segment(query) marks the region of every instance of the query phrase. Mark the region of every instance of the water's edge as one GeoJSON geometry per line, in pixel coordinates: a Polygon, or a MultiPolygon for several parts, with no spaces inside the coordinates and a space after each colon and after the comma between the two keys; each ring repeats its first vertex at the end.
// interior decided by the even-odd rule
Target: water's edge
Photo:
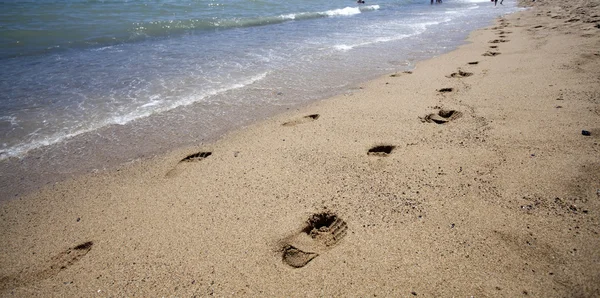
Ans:
{"type": "MultiPolygon", "coordinates": [[[[142,161],[165,156],[174,152],[209,144],[231,132],[275,116],[290,110],[301,108],[344,92],[338,90],[337,93],[325,94],[322,97],[302,102],[292,102],[288,104],[271,106],[267,108],[256,107],[252,110],[234,111],[235,107],[231,107],[231,111],[225,111],[224,115],[230,112],[233,116],[226,119],[220,115],[213,115],[215,120],[210,127],[194,127],[194,122],[186,122],[190,127],[164,127],[170,134],[179,136],[179,142],[175,143],[162,139],[148,140],[147,135],[137,135],[138,131],[147,131],[153,128],[153,122],[179,114],[188,117],[205,110],[201,102],[138,120],[125,126],[113,125],[79,135],[58,144],[32,150],[24,158],[10,158],[0,162],[0,201],[5,201],[21,197],[56,183],[91,173],[108,173],[124,166],[134,166],[142,161]],[[139,145],[153,143],[152,147],[139,145]]],[[[474,28],[460,43],[444,49],[438,54],[442,55],[454,51],[468,42],[468,36],[484,28],[474,28]]],[[[412,69],[416,63],[434,58],[436,54],[424,56],[407,66],[399,66],[397,72],[412,69]]],[[[360,82],[353,82],[351,86],[356,86],[387,74],[372,73],[364,76],[360,82]]]]}

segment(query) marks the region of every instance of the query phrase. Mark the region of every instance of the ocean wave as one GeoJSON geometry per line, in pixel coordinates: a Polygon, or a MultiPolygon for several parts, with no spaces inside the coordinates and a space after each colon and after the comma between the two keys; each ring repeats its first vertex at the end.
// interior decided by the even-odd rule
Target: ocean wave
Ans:
{"type": "Polygon", "coordinates": [[[186,19],[156,20],[143,22],[123,23],[115,23],[104,28],[98,28],[91,25],[64,27],[46,28],[42,30],[13,29],[7,30],[0,29],[0,34],[6,41],[0,51],[0,59],[20,56],[33,55],[66,50],[70,48],[91,48],[103,50],[108,49],[112,46],[124,43],[141,41],[148,38],[176,36],[192,32],[222,30],[238,28],[242,28],[271,25],[294,21],[300,21],[328,17],[346,17],[380,9],[379,5],[370,5],[368,6],[358,6],[312,12],[292,12],[278,15],[249,17],[186,19]]]}
{"type": "MultiPolygon", "coordinates": [[[[76,129],[72,131],[63,131],[46,136],[41,137],[38,133],[39,129],[29,134],[25,142],[6,148],[0,149],[0,161],[13,157],[19,158],[25,156],[29,151],[58,143],[82,134],[96,130],[111,125],[124,125],[133,121],[180,107],[190,105],[201,101],[216,95],[247,86],[255,83],[265,78],[269,72],[264,72],[248,78],[239,82],[220,88],[209,90],[200,94],[185,97],[179,100],[172,102],[163,102],[150,97],[149,102],[126,114],[111,117],[99,122],[90,124],[83,128],[76,129]]],[[[1,119],[16,123],[16,120],[8,117],[4,117],[1,119]]]]}
{"type": "Polygon", "coordinates": [[[186,20],[179,20],[157,21],[133,24],[132,30],[134,34],[145,34],[151,36],[167,35],[181,31],[192,30],[223,29],[261,26],[281,23],[289,21],[296,21],[327,17],[351,16],[359,14],[363,12],[378,10],[380,8],[379,4],[361,7],[349,7],[317,12],[305,12],[289,13],[272,16],[264,16],[248,18],[226,18],[214,20],[198,20],[194,19],[186,20]]]}

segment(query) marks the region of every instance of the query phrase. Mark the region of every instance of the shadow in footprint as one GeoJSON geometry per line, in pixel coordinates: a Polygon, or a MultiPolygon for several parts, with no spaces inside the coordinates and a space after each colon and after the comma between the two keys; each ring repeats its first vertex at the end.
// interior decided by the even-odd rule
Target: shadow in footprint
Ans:
{"type": "Polygon", "coordinates": [[[490,46],[489,48],[495,49],[499,47],[497,46],[490,46]]]}
{"type": "Polygon", "coordinates": [[[454,110],[447,110],[441,109],[437,113],[433,113],[421,118],[423,122],[435,123],[438,124],[444,124],[450,121],[460,118],[462,115],[462,113],[458,111],[454,110]]]}
{"type": "Polygon", "coordinates": [[[446,93],[451,92],[455,89],[451,88],[443,88],[436,90],[441,93],[446,93]]]}
{"type": "Polygon", "coordinates": [[[390,77],[398,77],[402,75],[403,74],[411,74],[414,72],[410,71],[402,71],[404,72],[400,73],[391,74],[390,77]]]}
{"type": "Polygon", "coordinates": [[[472,65],[476,65],[480,62],[476,61],[471,61],[473,62],[469,62],[466,64],[472,65]]]}
{"type": "MultiPolygon", "coordinates": [[[[510,40],[500,39],[496,39],[488,42],[489,43],[502,43],[507,42],[510,40]]],[[[504,36],[499,36],[502,37],[506,37],[504,36]]]]}
{"type": "Polygon", "coordinates": [[[368,155],[381,156],[386,156],[390,154],[394,150],[396,146],[388,145],[377,145],[379,146],[375,146],[369,149],[367,153],[368,155]]]}
{"type": "Polygon", "coordinates": [[[457,72],[453,73],[446,77],[453,78],[457,78],[468,77],[473,75],[473,73],[469,72],[465,72],[461,70],[460,70],[457,72]]]}
{"type": "Polygon", "coordinates": [[[484,56],[497,56],[501,54],[500,52],[493,52],[489,51],[481,55],[484,56]]]}
{"type": "Polygon", "coordinates": [[[303,116],[302,118],[286,122],[281,125],[284,126],[294,126],[296,125],[314,121],[318,119],[319,119],[320,115],[318,114],[309,114],[311,115],[303,116]]]}
{"type": "Polygon", "coordinates": [[[181,160],[179,162],[175,167],[166,174],[166,177],[172,177],[176,176],[181,173],[184,169],[184,164],[192,162],[197,162],[202,160],[212,155],[212,152],[198,152],[187,156],[181,160]]]}
{"type": "Polygon", "coordinates": [[[282,261],[286,264],[294,268],[300,268],[305,266],[311,261],[323,253],[329,250],[338,244],[341,239],[347,234],[347,223],[332,212],[322,212],[324,213],[313,214],[307,221],[301,231],[283,240],[281,248],[282,254],[282,261]]]}
{"type": "Polygon", "coordinates": [[[6,276],[0,277],[0,292],[4,292],[6,290],[24,286],[43,280],[47,279],[57,274],[75,264],[91,250],[93,245],[93,241],[89,241],[70,248],[66,249],[53,257],[47,262],[36,267],[24,269],[19,273],[13,276],[6,276]]]}
{"type": "Polygon", "coordinates": [[[182,159],[180,162],[192,162],[199,161],[208,157],[213,154],[211,153],[213,152],[197,152],[199,153],[192,154],[182,159]]]}

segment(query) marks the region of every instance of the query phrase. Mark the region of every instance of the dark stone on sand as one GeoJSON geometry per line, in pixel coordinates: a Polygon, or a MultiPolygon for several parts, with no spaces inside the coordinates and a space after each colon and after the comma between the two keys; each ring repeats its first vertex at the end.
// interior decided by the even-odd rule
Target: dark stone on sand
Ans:
{"type": "Polygon", "coordinates": [[[582,130],[581,134],[585,136],[590,136],[591,134],[591,132],[586,130],[582,130]]]}

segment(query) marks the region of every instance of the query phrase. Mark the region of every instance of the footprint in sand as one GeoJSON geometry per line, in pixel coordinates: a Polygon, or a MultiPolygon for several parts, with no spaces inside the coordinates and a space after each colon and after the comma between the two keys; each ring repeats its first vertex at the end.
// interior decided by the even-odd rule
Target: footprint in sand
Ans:
{"type": "MultiPolygon", "coordinates": [[[[495,39],[488,42],[489,43],[502,43],[507,42],[510,40],[500,39],[495,39]]],[[[506,37],[504,36],[499,36],[502,37],[506,37]]]]}
{"type": "Polygon", "coordinates": [[[314,214],[307,220],[306,224],[301,231],[283,240],[281,248],[282,254],[282,261],[286,264],[294,268],[300,268],[305,266],[312,260],[336,246],[339,242],[347,233],[348,228],[346,222],[333,213],[329,212],[314,214]]]}
{"type": "Polygon", "coordinates": [[[488,48],[494,49],[498,48],[498,46],[491,46],[488,48]]]}
{"type": "Polygon", "coordinates": [[[420,118],[423,122],[426,122],[440,124],[444,124],[450,121],[452,121],[461,117],[462,113],[458,111],[454,110],[449,110],[441,109],[436,113],[428,114],[427,116],[420,118]]]}
{"type": "Polygon", "coordinates": [[[499,52],[493,52],[489,51],[481,55],[484,56],[496,56],[502,54],[499,52]]]}
{"type": "Polygon", "coordinates": [[[368,150],[367,154],[373,156],[388,156],[396,147],[397,146],[389,145],[378,145],[373,147],[368,150]]]}
{"type": "Polygon", "coordinates": [[[298,119],[286,122],[281,125],[284,126],[293,126],[305,123],[310,122],[317,120],[320,116],[319,114],[311,114],[298,119]]]}
{"type": "Polygon", "coordinates": [[[48,262],[41,264],[37,267],[24,269],[19,273],[13,276],[6,276],[0,277],[0,292],[4,292],[6,290],[24,286],[43,280],[47,279],[54,276],[78,262],[82,258],[90,251],[93,245],[93,241],[89,241],[70,248],[69,248],[52,257],[48,262]]]}
{"type": "Polygon", "coordinates": [[[458,70],[458,72],[453,73],[447,76],[447,77],[452,78],[459,78],[468,77],[473,75],[473,73],[469,72],[461,71],[463,70],[458,70]]]}
{"type": "Polygon", "coordinates": [[[185,168],[186,164],[203,160],[212,155],[212,152],[198,152],[187,156],[181,160],[179,162],[175,167],[166,174],[166,177],[174,177],[181,173],[185,168]]]}
{"type": "Polygon", "coordinates": [[[398,77],[402,75],[403,74],[411,74],[414,72],[410,71],[402,71],[404,72],[400,73],[391,74],[390,77],[398,77]]]}
{"type": "Polygon", "coordinates": [[[447,88],[443,88],[436,90],[441,93],[446,93],[451,92],[455,89],[448,87],[447,88]]]}
{"type": "Polygon", "coordinates": [[[472,65],[476,65],[480,62],[476,61],[471,61],[473,62],[469,62],[466,64],[472,65]]]}

